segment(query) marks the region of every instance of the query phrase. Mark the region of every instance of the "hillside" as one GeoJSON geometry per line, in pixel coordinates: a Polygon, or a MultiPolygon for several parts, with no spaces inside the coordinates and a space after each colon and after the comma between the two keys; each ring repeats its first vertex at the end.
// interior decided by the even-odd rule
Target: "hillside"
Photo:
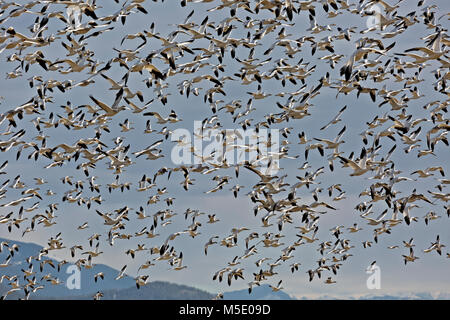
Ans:
{"type": "MultiPolygon", "coordinates": [[[[57,270],[59,261],[52,259],[44,258],[44,260],[50,259],[55,267],[54,269],[49,263],[44,266],[42,272],[40,270],[40,261],[32,261],[34,276],[38,283],[44,283],[44,289],[37,291],[32,297],[65,297],[87,295],[93,292],[117,289],[124,289],[134,286],[135,282],[133,278],[126,276],[119,280],[114,280],[119,272],[116,270],[104,264],[96,264],[90,269],[82,269],[80,280],[80,289],[75,289],[71,290],[67,288],[66,282],[72,273],[67,273],[68,268],[73,265],[69,263],[61,266],[60,271],[57,270]],[[41,279],[44,275],[51,274],[53,278],[58,278],[62,284],[56,285],[52,285],[51,283],[41,279]],[[94,281],[94,275],[99,272],[103,272],[104,276],[104,280],[99,280],[96,284],[94,281]]],[[[1,269],[0,274],[10,276],[22,274],[22,269],[29,269],[26,259],[31,256],[37,257],[42,247],[33,243],[28,243],[16,241],[10,242],[15,243],[19,246],[19,251],[14,253],[14,257],[11,259],[10,266],[1,269]]],[[[4,261],[9,252],[6,248],[0,255],[0,261],[4,261]]],[[[24,280],[22,276],[19,280],[19,284],[24,285],[24,280]]],[[[8,280],[4,280],[0,292],[1,292],[8,280]]],[[[0,238],[0,242],[10,240],[0,238]]],[[[20,295],[23,296],[23,290],[20,295]]]]}

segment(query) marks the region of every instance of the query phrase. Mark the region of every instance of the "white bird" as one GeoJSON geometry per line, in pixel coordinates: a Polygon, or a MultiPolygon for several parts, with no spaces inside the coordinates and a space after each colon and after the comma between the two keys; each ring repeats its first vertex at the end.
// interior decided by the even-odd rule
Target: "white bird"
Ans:
{"type": "Polygon", "coordinates": [[[404,262],[406,266],[407,262],[413,262],[418,259],[420,258],[416,256],[414,256],[414,252],[412,247],[410,247],[410,254],[408,255],[402,255],[403,259],[404,257],[404,262]]]}
{"type": "Polygon", "coordinates": [[[214,244],[217,244],[217,241],[214,241],[214,240],[219,238],[219,236],[214,236],[212,237],[211,237],[205,245],[204,248],[205,255],[207,255],[207,253],[208,247],[214,244]]]}
{"type": "Polygon", "coordinates": [[[117,280],[121,279],[125,277],[125,271],[127,267],[127,265],[124,265],[117,276],[116,276],[115,280],[117,280]]]}
{"type": "Polygon", "coordinates": [[[337,115],[329,122],[327,124],[320,128],[320,130],[324,130],[331,126],[331,125],[336,124],[342,120],[340,119],[344,111],[345,111],[347,107],[346,105],[342,108],[341,108],[337,115]]]}

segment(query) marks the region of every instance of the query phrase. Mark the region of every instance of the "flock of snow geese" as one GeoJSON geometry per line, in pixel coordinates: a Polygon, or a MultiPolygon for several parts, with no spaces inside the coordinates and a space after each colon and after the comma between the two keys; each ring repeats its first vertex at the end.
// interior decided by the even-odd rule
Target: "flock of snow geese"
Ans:
{"type": "MultiPolygon", "coordinates": [[[[96,0],[64,0],[0,1],[0,53],[3,66],[9,66],[2,88],[12,81],[24,85],[15,91],[22,103],[11,102],[10,92],[1,91],[0,113],[0,234],[19,233],[24,240],[32,234],[48,235],[47,247],[27,258],[21,275],[2,275],[0,281],[10,289],[2,298],[21,291],[27,300],[40,289],[65,283],[50,273],[73,261],[80,270],[90,269],[106,249],[135,240],[142,243],[126,249],[124,260],[145,257],[135,276],[137,289],[152,281],[152,266],[167,263],[172,270],[188,272],[186,252],[176,246],[186,241],[208,259],[212,248],[240,251],[208,278],[231,285],[246,280],[249,290],[266,282],[275,291],[283,289],[277,270],[287,264],[290,271],[309,280],[336,284],[338,272],[353,255],[354,247],[372,248],[402,228],[412,231],[420,224],[447,223],[450,216],[448,167],[449,95],[445,82],[450,79],[448,49],[450,42],[445,27],[450,15],[428,1],[340,0],[181,0],[181,7],[187,14],[176,24],[169,24],[152,14],[153,6],[179,7],[180,3],[137,0],[116,1],[99,5],[96,0]],[[212,129],[222,130],[228,121],[238,128],[279,129],[281,141],[277,154],[258,153],[256,160],[235,163],[210,161],[212,154],[199,154],[202,164],[172,165],[167,152],[174,144],[190,144],[184,140],[170,141],[175,127],[181,125],[185,116],[192,116],[192,98],[203,108],[202,133],[212,129]],[[263,222],[258,230],[240,225],[220,227],[230,231],[222,235],[208,233],[208,227],[224,220],[221,215],[183,207],[175,198],[200,189],[199,200],[229,191],[236,198],[247,198],[255,206],[248,218],[263,222]],[[71,209],[86,211],[92,219],[100,220],[102,228],[90,236],[91,222],[72,226],[72,230],[58,229],[58,223],[71,209]],[[318,236],[322,221],[340,211],[340,200],[353,199],[354,218],[318,236]],[[295,255],[303,247],[312,247],[321,257],[313,268],[305,268],[307,257],[295,255]],[[278,176],[268,173],[259,163],[274,156],[279,158],[278,176]],[[123,194],[138,200],[109,209],[108,200],[123,194]],[[423,167],[409,174],[400,169],[419,158],[423,167]],[[57,251],[68,256],[56,266],[48,256],[57,251]],[[73,232],[80,243],[67,247],[63,238],[73,232]],[[352,241],[353,234],[366,232],[364,243],[352,241]],[[139,30],[125,28],[139,20],[147,24],[139,30]],[[322,137],[307,137],[315,125],[322,137]],[[359,125],[366,126],[360,135],[349,132],[359,125]],[[370,121],[357,121],[372,112],[378,114],[370,121]],[[173,232],[165,231],[180,223],[189,225],[173,232]],[[131,30],[136,31],[118,39],[110,36],[131,30]],[[333,23],[342,16],[353,26],[333,23]],[[32,264],[40,263],[40,272],[50,272],[42,278],[32,264]],[[334,177],[340,177],[347,182],[330,184],[334,177]],[[199,234],[207,235],[207,243],[198,241],[199,234]],[[238,184],[243,174],[248,176],[244,186],[238,184]],[[349,185],[355,197],[345,194],[349,185]],[[370,184],[354,191],[362,182],[370,184]],[[129,227],[137,220],[139,229],[129,227]],[[129,138],[138,131],[139,139],[129,138]],[[202,190],[210,182],[214,187],[202,190]]],[[[450,256],[437,234],[432,234],[432,244],[418,253],[413,239],[383,248],[403,250],[398,256],[407,266],[428,255],[441,255],[445,263],[450,256]]],[[[0,268],[6,271],[21,248],[11,240],[0,243],[0,251],[8,253],[0,268]]],[[[123,278],[130,269],[126,261],[115,280],[123,278]]],[[[91,280],[96,283],[105,281],[101,271],[91,280]]],[[[231,145],[247,153],[250,147],[231,145]]],[[[104,296],[99,290],[94,299],[104,296]]]]}

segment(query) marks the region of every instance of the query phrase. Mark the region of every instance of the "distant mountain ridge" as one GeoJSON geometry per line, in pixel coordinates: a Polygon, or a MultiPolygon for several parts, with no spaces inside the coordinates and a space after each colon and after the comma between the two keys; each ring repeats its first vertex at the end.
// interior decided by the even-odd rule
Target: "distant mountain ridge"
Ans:
{"type": "MultiPolygon", "coordinates": [[[[66,286],[66,282],[73,273],[68,268],[74,264],[69,263],[62,265],[59,272],[57,271],[59,261],[46,257],[42,260],[51,260],[55,268],[49,264],[45,264],[41,273],[40,269],[40,262],[35,260],[32,261],[34,275],[38,283],[45,283],[44,288],[33,293],[32,297],[63,297],[76,296],[94,293],[100,290],[101,291],[113,289],[124,289],[132,286],[136,283],[133,278],[126,276],[119,280],[113,280],[118,276],[118,271],[104,264],[94,264],[93,268],[89,269],[83,268],[80,273],[80,289],[70,289],[66,286]],[[53,285],[49,282],[40,279],[47,274],[51,274],[53,278],[58,278],[62,284],[57,285],[53,285]],[[94,281],[94,275],[99,272],[103,272],[105,280],[99,280],[96,284],[94,281]]],[[[4,241],[19,244],[19,251],[14,253],[9,266],[1,269],[1,275],[6,275],[10,276],[22,274],[22,269],[27,270],[29,266],[26,260],[29,256],[37,256],[43,247],[33,243],[28,243],[0,238],[0,242],[4,241]]],[[[6,247],[0,255],[0,261],[4,261],[9,253],[6,247]]],[[[23,277],[19,277],[19,284],[25,284],[23,277]]],[[[0,294],[5,287],[4,283],[0,288],[0,294]]],[[[24,296],[23,289],[19,295],[24,296]]]]}
{"type": "MultiPolygon", "coordinates": [[[[313,298],[316,300],[450,300],[450,293],[440,292],[436,293],[426,292],[410,292],[408,293],[382,294],[373,294],[359,295],[351,296],[353,295],[342,296],[338,296],[324,295],[313,298]]],[[[308,296],[298,297],[299,300],[312,300],[308,296]]]]}
{"type": "MultiPolygon", "coordinates": [[[[32,294],[31,299],[58,299],[62,300],[69,299],[92,299],[96,291],[101,291],[104,295],[103,299],[118,300],[210,300],[217,295],[194,287],[161,281],[153,281],[137,290],[135,281],[132,277],[126,276],[119,280],[114,280],[119,271],[102,264],[97,264],[91,269],[82,269],[81,288],[72,290],[68,289],[65,283],[70,274],[66,273],[68,265],[64,265],[59,273],[49,265],[44,266],[43,272],[39,271],[40,266],[38,261],[33,261],[33,269],[37,282],[40,283],[43,276],[49,273],[61,280],[62,285],[53,285],[49,282],[45,284],[45,288],[32,294]],[[105,279],[94,283],[94,275],[99,272],[104,272],[105,279]]],[[[414,293],[382,294],[374,294],[359,296],[334,296],[324,295],[317,298],[318,299],[402,300],[450,300],[450,293],[439,293],[418,292],[414,293]]],[[[43,247],[33,243],[28,243],[0,238],[0,242],[4,241],[19,244],[19,251],[14,253],[10,267],[0,268],[0,275],[22,275],[21,269],[29,269],[25,259],[30,256],[36,256],[43,247]]],[[[225,300],[286,300],[297,299],[282,291],[275,292],[265,283],[264,285],[253,287],[252,294],[249,294],[247,289],[237,290],[223,293],[225,300]]],[[[0,296],[10,289],[6,278],[0,285],[0,296]]],[[[7,299],[16,299],[25,297],[22,290],[8,295],[7,299]]],[[[9,253],[9,249],[5,248],[0,255],[0,261],[4,261],[9,253]]],[[[23,276],[19,276],[19,284],[25,284],[23,276]]],[[[50,259],[57,269],[58,261],[50,259]]],[[[305,296],[298,299],[310,299],[305,296]]]]}
{"type": "Polygon", "coordinates": [[[237,291],[224,292],[224,300],[291,300],[296,299],[281,290],[276,292],[271,289],[269,285],[265,284],[263,285],[254,287],[251,294],[248,293],[248,289],[236,290],[237,291]]]}
{"type": "MultiPolygon", "coordinates": [[[[121,289],[111,289],[102,291],[103,295],[102,299],[105,300],[208,300],[212,299],[215,295],[199,289],[187,286],[161,281],[154,281],[138,289],[134,286],[129,288],[121,289]]],[[[88,295],[71,296],[54,298],[52,297],[45,297],[45,299],[80,300],[88,300],[93,298],[93,293],[88,295]]]]}
{"type": "MultiPolygon", "coordinates": [[[[134,278],[127,276],[119,280],[114,280],[119,271],[102,264],[97,264],[91,269],[82,268],[80,289],[67,289],[66,282],[71,274],[66,273],[69,264],[63,265],[59,273],[56,269],[58,261],[48,258],[44,258],[51,260],[55,266],[55,270],[47,263],[40,273],[40,263],[33,260],[33,268],[38,284],[44,275],[51,273],[53,277],[57,277],[63,284],[59,285],[52,285],[49,281],[43,289],[38,291],[31,296],[32,299],[91,299],[97,291],[101,291],[104,295],[103,299],[117,299],[124,300],[135,299],[176,300],[183,299],[208,300],[213,298],[217,295],[193,287],[160,281],[153,281],[137,290],[134,278]],[[93,276],[99,272],[103,272],[105,280],[99,280],[95,284],[93,276]]],[[[19,251],[15,253],[10,266],[0,271],[9,276],[22,274],[21,269],[29,269],[25,259],[30,256],[37,256],[43,247],[33,243],[28,243],[0,238],[0,242],[4,241],[19,244],[19,251]]],[[[265,299],[288,299],[292,298],[282,291],[273,292],[268,285],[263,285],[254,289],[250,296],[247,289],[224,293],[224,299],[250,299],[254,300],[265,299]]],[[[8,298],[23,298],[25,293],[22,290],[13,294],[8,298]]],[[[5,260],[10,251],[6,249],[0,254],[0,261],[5,260]]],[[[3,295],[7,290],[6,279],[4,284],[0,284],[0,294],[3,295]]],[[[18,282],[23,285],[23,276],[18,282]]]]}

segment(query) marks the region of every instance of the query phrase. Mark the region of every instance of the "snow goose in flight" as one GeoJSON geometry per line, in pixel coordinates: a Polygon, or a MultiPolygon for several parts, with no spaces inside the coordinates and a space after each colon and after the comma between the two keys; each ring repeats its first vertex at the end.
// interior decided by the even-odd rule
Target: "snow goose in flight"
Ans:
{"type": "Polygon", "coordinates": [[[272,291],[276,292],[281,290],[284,289],[281,285],[282,281],[281,279],[276,286],[269,285],[269,286],[272,290],[272,291]]]}
{"type": "Polygon", "coordinates": [[[437,235],[436,242],[432,242],[431,246],[423,251],[426,253],[428,253],[434,250],[440,255],[442,254],[442,248],[446,246],[445,245],[440,243],[439,235],[437,235]]]}

